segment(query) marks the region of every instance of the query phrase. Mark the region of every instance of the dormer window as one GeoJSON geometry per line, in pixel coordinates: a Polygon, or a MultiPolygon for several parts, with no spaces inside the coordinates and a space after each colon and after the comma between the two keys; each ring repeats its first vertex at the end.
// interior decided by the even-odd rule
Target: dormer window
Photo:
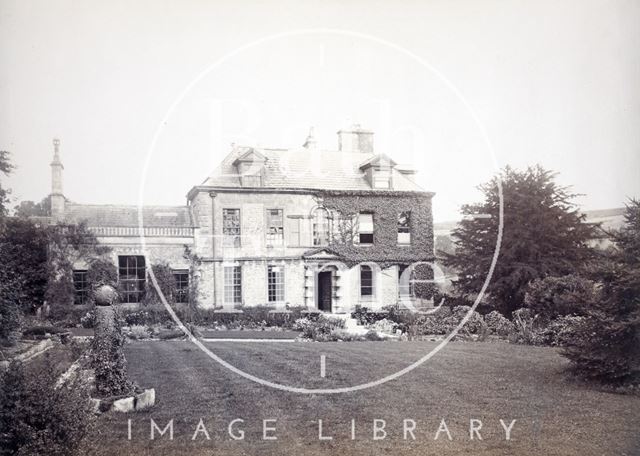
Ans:
{"type": "Polygon", "coordinates": [[[392,177],[393,173],[393,168],[396,164],[395,162],[385,155],[376,155],[366,161],[360,165],[360,168],[372,189],[393,189],[393,181],[392,177]]]}
{"type": "Polygon", "coordinates": [[[373,169],[373,188],[382,189],[391,189],[391,168],[382,169],[384,168],[373,169]]]}
{"type": "Polygon", "coordinates": [[[242,187],[262,187],[263,183],[264,165],[266,161],[266,157],[265,157],[254,149],[250,149],[235,160],[233,164],[235,167],[242,187]]]}

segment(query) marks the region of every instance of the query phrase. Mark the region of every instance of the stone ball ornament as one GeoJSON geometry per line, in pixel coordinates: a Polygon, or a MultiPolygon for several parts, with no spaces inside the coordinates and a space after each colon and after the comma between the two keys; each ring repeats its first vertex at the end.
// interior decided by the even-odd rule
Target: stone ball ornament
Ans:
{"type": "Polygon", "coordinates": [[[95,299],[96,305],[101,306],[110,306],[114,304],[117,300],[118,296],[116,290],[112,286],[108,285],[102,285],[96,290],[95,295],[95,299]]]}

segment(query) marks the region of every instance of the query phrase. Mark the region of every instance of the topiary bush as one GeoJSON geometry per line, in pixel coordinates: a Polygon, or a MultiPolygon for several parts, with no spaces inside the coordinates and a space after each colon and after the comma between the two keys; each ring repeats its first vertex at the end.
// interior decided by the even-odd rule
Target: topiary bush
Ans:
{"type": "Polygon", "coordinates": [[[53,456],[72,456],[86,453],[82,449],[83,440],[92,428],[95,419],[90,406],[88,386],[78,379],[56,387],[55,368],[45,365],[43,369],[28,368],[17,362],[13,362],[5,373],[0,375],[0,454],[5,455],[36,456],[44,455],[53,456]]]}
{"type": "Polygon", "coordinates": [[[113,307],[96,307],[96,319],[95,334],[91,346],[91,366],[95,371],[95,382],[98,395],[105,397],[129,394],[134,390],[134,386],[128,379],[126,367],[126,360],[123,350],[125,339],[122,330],[123,321],[113,307]]]}
{"type": "Polygon", "coordinates": [[[595,300],[597,293],[595,282],[576,275],[566,275],[559,277],[548,277],[532,281],[527,287],[524,302],[525,306],[546,320],[551,320],[559,316],[574,315],[584,315],[586,308],[595,300]]]}

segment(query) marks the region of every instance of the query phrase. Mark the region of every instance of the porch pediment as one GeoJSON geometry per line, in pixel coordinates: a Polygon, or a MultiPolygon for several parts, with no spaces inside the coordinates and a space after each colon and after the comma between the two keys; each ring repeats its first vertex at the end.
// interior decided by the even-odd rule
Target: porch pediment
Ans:
{"type": "Polygon", "coordinates": [[[334,260],[340,258],[328,249],[315,249],[304,254],[303,257],[308,260],[334,260]]]}

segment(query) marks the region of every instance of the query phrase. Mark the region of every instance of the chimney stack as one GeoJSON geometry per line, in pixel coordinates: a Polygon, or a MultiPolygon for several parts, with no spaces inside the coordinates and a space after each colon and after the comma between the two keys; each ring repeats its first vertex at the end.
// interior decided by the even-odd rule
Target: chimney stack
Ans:
{"type": "Polygon", "coordinates": [[[369,154],[373,154],[373,132],[362,128],[359,124],[354,124],[348,129],[338,131],[339,145],[339,151],[349,152],[369,154]]]}
{"type": "Polygon", "coordinates": [[[308,136],[305,141],[303,145],[304,148],[311,149],[315,149],[316,145],[316,140],[314,136],[314,127],[310,127],[310,130],[308,136]]]}
{"type": "Polygon", "coordinates": [[[64,220],[65,204],[65,198],[63,194],[63,183],[62,172],[64,168],[59,155],[60,140],[56,138],[53,140],[54,150],[54,154],[53,161],[50,163],[52,175],[50,201],[51,199],[51,217],[54,222],[58,222],[64,220]]]}

